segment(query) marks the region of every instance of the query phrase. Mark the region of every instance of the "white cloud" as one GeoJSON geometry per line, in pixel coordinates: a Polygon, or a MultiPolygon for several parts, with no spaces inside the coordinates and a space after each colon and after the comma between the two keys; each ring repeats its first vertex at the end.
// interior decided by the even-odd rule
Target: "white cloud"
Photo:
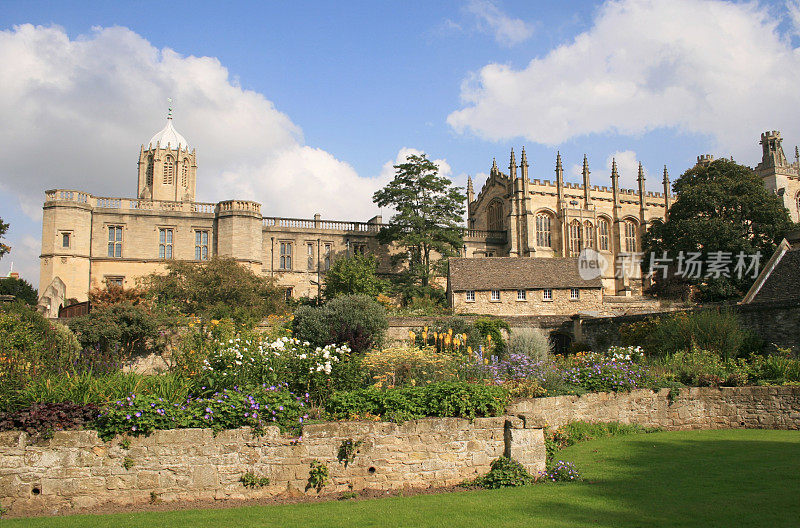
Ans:
{"type": "MultiPolygon", "coordinates": [[[[638,160],[636,152],[631,150],[617,151],[610,155],[606,160],[605,167],[607,171],[603,185],[610,185],[610,177],[612,165],[612,161],[616,159],[617,169],[620,176],[619,188],[638,189],[638,169],[640,160],[638,160]]],[[[649,172],[643,163],[643,171],[646,181],[648,189],[652,189],[654,186],[652,181],[650,181],[649,172]]]]}
{"type": "Polygon", "coordinates": [[[466,10],[477,18],[478,29],[493,36],[498,43],[505,46],[512,46],[525,41],[533,35],[533,27],[520,19],[511,17],[502,11],[492,2],[488,0],[472,0],[466,5],[466,10]]]}
{"type": "Polygon", "coordinates": [[[198,151],[198,199],[209,201],[238,197],[261,201],[264,215],[310,216],[317,212],[328,218],[367,219],[377,212],[370,195],[381,183],[378,178],[361,178],[351,166],[328,153],[304,144],[302,130],[260,93],[241,88],[216,58],[181,55],[167,48],[159,50],[139,35],[124,27],[94,28],[90,34],[71,39],[62,28],[24,25],[0,32],[0,63],[3,71],[0,92],[0,190],[15,194],[29,217],[39,218],[45,188],[78,188],[97,195],[132,196],[136,193],[136,163],[139,147],[164,125],[167,96],[175,98],[175,126],[198,151]]]}
{"type": "Polygon", "coordinates": [[[715,0],[617,0],[601,6],[590,29],[519,70],[503,64],[489,64],[462,83],[463,108],[448,115],[448,122],[456,131],[469,131],[493,141],[521,137],[546,145],[555,145],[575,137],[598,133],[642,134],[661,127],[710,136],[724,149],[754,151],[751,144],[762,130],[782,128],[786,137],[800,137],[800,108],[797,104],[797,87],[800,83],[800,50],[792,49],[788,36],[778,33],[776,18],[757,3],[732,3],[715,0]]]}
{"type": "Polygon", "coordinates": [[[800,35],[800,0],[788,0],[786,3],[786,7],[790,20],[792,24],[793,30],[796,35],[800,35]]]}
{"type": "Polygon", "coordinates": [[[7,242],[11,247],[11,252],[5,255],[0,262],[0,277],[6,277],[12,269],[35,287],[37,287],[39,276],[39,256],[41,248],[41,241],[28,234],[18,237],[9,237],[7,242]]]}

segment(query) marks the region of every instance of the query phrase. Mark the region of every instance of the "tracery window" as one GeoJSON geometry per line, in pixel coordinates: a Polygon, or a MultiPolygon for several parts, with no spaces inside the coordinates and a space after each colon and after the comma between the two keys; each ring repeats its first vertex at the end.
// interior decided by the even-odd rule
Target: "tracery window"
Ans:
{"type": "Polygon", "coordinates": [[[632,220],[626,220],[624,224],[625,244],[625,251],[629,253],[633,253],[637,251],[637,224],[632,220]]]}
{"type": "Polygon", "coordinates": [[[551,216],[546,213],[539,213],[536,217],[536,245],[539,247],[552,247],[552,225],[551,216]]]}
{"type": "Polygon", "coordinates": [[[146,185],[152,189],[153,184],[154,164],[154,158],[152,154],[147,157],[146,176],[146,185]]]}
{"type": "Polygon", "coordinates": [[[599,249],[605,251],[609,251],[609,222],[606,220],[601,218],[598,223],[598,227],[599,249]]]}
{"type": "Polygon", "coordinates": [[[487,229],[490,231],[498,231],[503,229],[503,206],[501,202],[497,201],[490,203],[487,209],[487,229]]]}
{"type": "Polygon", "coordinates": [[[584,246],[587,248],[594,248],[595,244],[595,234],[594,225],[589,221],[584,221],[584,236],[585,242],[584,246]]]}
{"type": "Polygon", "coordinates": [[[571,222],[569,228],[569,252],[570,256],[578,256],[582,248],[582,226],[579,220],[576,219],[571,222]]]}

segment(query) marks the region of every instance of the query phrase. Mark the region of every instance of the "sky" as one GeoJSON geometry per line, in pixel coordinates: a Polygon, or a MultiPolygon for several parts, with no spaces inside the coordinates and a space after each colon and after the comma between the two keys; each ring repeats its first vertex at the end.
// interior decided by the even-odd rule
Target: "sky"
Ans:
{"type": "Polygon", "coordinates": [[[648,190],[660,190],[664,164],[674,179],[693,165],[698,154],[711,153],[754,166],[760,159],[759,134],[766,130],[781,130],[790,159],[800,137],[800,0],[761,2],[702,0],[531,1],[491,0],[292,2],[50,2],[5,0],[0,15],[0,215],[11,226],[5,238],[13,250],[0,261],[0,276],[12,267],[37,286],[44,190],[69,187],[101,196],[135,196],[139,148],[164,126],[169,98],[173,98],[174,126],[198,152],[198,200],[212,202],[234,198],[258,200],[265,216],[366,220],[381,212],[371,202],[373,192],[390,181],[396,164],[412,153],[424,152],[460,187],[472,175],[479,190],[494,158],[506,173],[510,149],[527,148],[531,178],[553,179],[556,151],[563,155],[567,180],[577,181],[584,153],[588,156],[593,184],[608,185],[612,157],[618,161],[623,186],[634,187],[638,162],[644,164],[648,190]]]}

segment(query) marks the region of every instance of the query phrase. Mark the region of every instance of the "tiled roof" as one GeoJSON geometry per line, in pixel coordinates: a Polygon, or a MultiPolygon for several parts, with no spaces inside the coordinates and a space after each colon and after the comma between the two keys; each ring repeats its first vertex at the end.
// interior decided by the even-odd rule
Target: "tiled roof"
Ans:
{"type": "Polygon", "coordinates": [[[482,290],[500,289],[499,290],[558,288],[602,288],[602,280],[598,277],[586,281],[579,275],[578,258],[551,258],[490,257],[486,258],[453,258],[449,259],[450,287],[453,291],[482,290]]]}
{"type": "Polygon", "coordinates": [[[751,302],[769,302],[795,300],[800,299],[800,248],[794,248],[786,251],[766,278],[758,291],[753,297],[751,302]]]}

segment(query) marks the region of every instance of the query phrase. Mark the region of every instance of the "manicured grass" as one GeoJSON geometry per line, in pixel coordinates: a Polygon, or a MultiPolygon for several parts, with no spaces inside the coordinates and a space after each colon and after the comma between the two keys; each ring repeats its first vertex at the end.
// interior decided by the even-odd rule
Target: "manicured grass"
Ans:
{"type": "Polygon", "coordinates": [[[383,499],[227,509],[8,520],[0,521],[2,527],[141,527],[166,526],[176,528],[276,526],[306,528],[310,526],[341,527],[381,526],[502,527],[566,527],[765,526],[772,528],[800,525],[800,431],[725,430],[717,431],[666,432],[601,439],[582,443],[563,450],[558,458],[575,462],[586,480],[578,483],[541,484],[519,488],[383,499]]]}

